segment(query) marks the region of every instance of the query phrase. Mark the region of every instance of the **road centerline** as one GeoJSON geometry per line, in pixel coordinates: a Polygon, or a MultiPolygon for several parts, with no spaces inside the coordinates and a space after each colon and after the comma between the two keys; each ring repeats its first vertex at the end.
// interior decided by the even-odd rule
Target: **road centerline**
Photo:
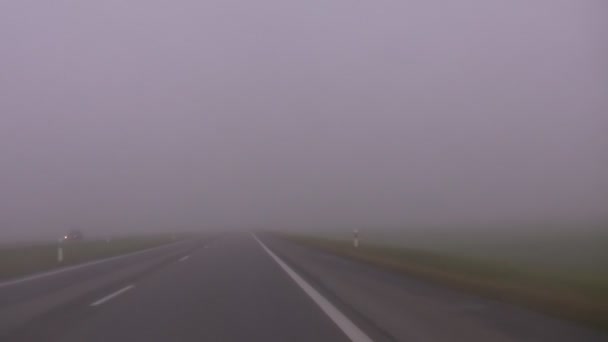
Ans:
{"type": "Polygon", "coordinates": [[[135,285],[129,285],[113,293],[98,300],[89,305],[94,307],[99,306],[123,294],[135,288],[135,285]]]}
{"type": "Polygon", "coordinates": [[[183,262],[188,260],[190,257],[188,254],[187,256],[185,256],[179,259],[179,262],[183,262]]]}
{"type": "Polygon", "coordinates": [[[322,310],[343,332],[352,342],[373,342],[373,340],[368,336],[330,302],[324,297],[291,268],[270,250],[265,245],[262,241],[258,239],[256,235],[252,233],[252,236],[267,253],[292,279],[322,310]]]}

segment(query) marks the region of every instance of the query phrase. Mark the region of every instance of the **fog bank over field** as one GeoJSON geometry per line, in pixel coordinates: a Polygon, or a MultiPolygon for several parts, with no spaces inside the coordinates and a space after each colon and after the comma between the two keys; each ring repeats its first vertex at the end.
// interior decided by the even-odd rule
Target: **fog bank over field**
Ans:
{"type": "Polygon", "coordinates": [[[439,228],[504,230],[532,226],[547,229],[581,229],[608,221],[608,3],[600,0],[547,0],[495,3],[482,0],[465,0],[452,3],[428,1],[298,1],[260,0],[96,1],[92,2],[11,0],[0,3],[0,240],[51,237],[77,227],[94,234],[217,229],[221,230],[258,228],[310,230],[439,228]]]}

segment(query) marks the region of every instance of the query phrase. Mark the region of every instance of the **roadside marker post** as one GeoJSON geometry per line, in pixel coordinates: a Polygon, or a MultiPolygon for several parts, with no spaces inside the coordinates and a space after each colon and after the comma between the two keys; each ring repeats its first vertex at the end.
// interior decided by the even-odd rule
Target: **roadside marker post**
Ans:
{"type": "Polygon", "coordinates": [[[358,229],[354,229],[353,232],[353,246],[356,248],[360,247],[359,246],[359,234],[358,229]]]}
{"type": "Polygon", "coordinates": [[[64,258],[64,253],[63,249],[62,244],[63,239],[60,238],[58,241],[57,259],[58,263],[62,263],[64,258]]]}

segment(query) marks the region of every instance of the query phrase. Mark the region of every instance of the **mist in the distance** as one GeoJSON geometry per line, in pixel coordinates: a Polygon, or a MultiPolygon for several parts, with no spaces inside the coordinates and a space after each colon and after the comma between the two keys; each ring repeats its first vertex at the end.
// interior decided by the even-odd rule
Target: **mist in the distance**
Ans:
{"type": "Polygon", "coordinates": [[[348,229],[352,227],[478,226],[499,230],[514,224],[557,224],[582,229],[584,225],[608,221],[608,7],[604,1],[515,1],[500,3],[482,0],[446,1],[218,1],[10,1],[0,3],[0,239],[52,237],[74,227],[95,233],[212,229],[348,229]]]}

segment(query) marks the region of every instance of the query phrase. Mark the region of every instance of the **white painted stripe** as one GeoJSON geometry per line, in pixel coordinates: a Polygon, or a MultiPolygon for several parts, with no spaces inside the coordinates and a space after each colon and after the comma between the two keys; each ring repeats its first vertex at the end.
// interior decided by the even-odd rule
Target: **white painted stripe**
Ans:
{"type": "Polygon", "coordinates": [[[253,237],[269,255],[294,281],[312,299],[347,336],[352,342],[372,342],[374,341],[361,330],[349,319],[324,297],[270,250],[252,233],[253,237]]]}
{"type": "Polygon", "coordinates": [[[130,285],[109,295],[100,299],[97,301],[91,304],[91,306],[97,306],[101,305],[122,294],[135,288],[135,285],[130,285]]]}
{"type": "Polygon", "coordinates": [[[21,278],[4,282],[0,282],[0,288],[8,286],[20,284],[26,282],[61,274],[104,263],[133,256],[150,252],[166,248],[182,243],[189,241],[190,240],[183,240],[181,241],[175,242],[131,253],[121,255],[84,263],[72,266],[66,267],[61,268],[56,270],[39,273],[21,278]]]}
{"type": "Polygon", "coordinates": [[[185,256],[180,259],[178,260],[181,262],[183,262],[189,259],[191,257],[189,256],[185,256]]]}

